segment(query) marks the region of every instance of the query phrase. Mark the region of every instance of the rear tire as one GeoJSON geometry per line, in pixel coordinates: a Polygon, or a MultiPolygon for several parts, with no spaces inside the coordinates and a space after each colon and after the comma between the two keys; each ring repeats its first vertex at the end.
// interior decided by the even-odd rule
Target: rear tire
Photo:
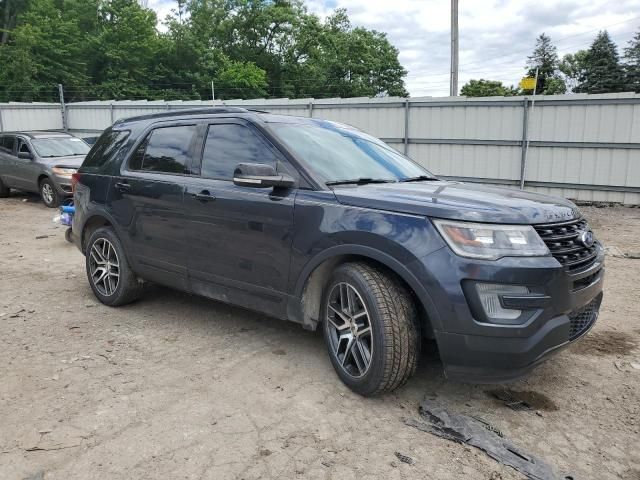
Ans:
{"type": "Polygon", "coordinates": [[[120,306],[133,302],[142,295],[142,284],[129,266],[125,252],[120,241],[112,228],[108,227],[101,227],[94,231],[87,242],[86,254],[86,270],[89,283],[95,295],[103,304],[111,306],[120,306]]]}
{"type": "Polygon", "coordinates": [[[50,179],[45,178],[40,182],[39,189],[40,195],[45,205],[50,208],[57,208],[60,203],[59,195],[54,185],[50,179]]]}
{"type": "Polygon", "coordinates": [[[4,185],[4,184],[0,178],[0,198],[5,198],[9,196],[10,194],[10,189],[4,185]]]}
{"type": "Polygon", "coordinates": [[[322,325],[330,359],[339,377],[353,391],[364,396],[371,396],[391,391],[401,386],[414,374],[420,353],[421,339],[415,304],[409,292],[393,274],[365,263],[344,263],[334,271],[323,293],[322,308],[322,325]]]}

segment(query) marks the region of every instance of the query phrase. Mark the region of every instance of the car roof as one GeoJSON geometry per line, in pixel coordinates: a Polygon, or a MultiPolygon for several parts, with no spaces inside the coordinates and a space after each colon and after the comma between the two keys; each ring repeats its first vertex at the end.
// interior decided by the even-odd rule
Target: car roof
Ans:
{"type": "Polygon", "coordinates": [[[39,138],[56,138],[60,137],[62,138],[69,137],[73,137],[73,135],[63,132],[37,131],[8,131],[6,132],[0,132],[0,135],[22,135],[28,137],[32,139],[39,138]]]}
{"type": "Polygon", "coordinates": [[[113,125],[116,129],[123,128],[129,125],[137,123],[146,123],[155,120],[161,120],[168,119],[175,120],[190,119],[194,117],[206,117],[210,116],[213,118],[220,116],[226,117],[249,118],[260,122],[269,123],[312,124],[324,124],[329,123],[337,127],[348,129],[357,130],[352,126],[326,120],[289,115],[275,114],[259,110],[249,109],[238,107],[208,107],[188,109],[180,109],[137,116],[117,120],[113,125]]]}

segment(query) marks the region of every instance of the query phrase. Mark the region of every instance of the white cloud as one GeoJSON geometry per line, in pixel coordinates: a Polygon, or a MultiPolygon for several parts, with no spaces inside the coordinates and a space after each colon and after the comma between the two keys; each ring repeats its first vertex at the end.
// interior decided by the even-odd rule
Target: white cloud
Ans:
{"type": "MultiPolygon", "coordinates": [[[[614,2],[606,0],[538,0],[531,2],[508,0],[459,0],[460,66],[459,86],[472,78],[500,80],[507,84],[516,84],[523,75],[526,58],[533,50],[536,38],[542,31],[550,35],[560,55],[588,47],[598,30],[606,28],[618,44],[621,53],[627,42],[640,27],[640,0],[618,0],[614,2]]],[[[446,0],[312,0],[307,2],[309,10],[324,17],[336,7],[346,8],[354,24],[387,32],[389,40],[399,49],[401,62],[409,72],[405,82],[412,96],[432,95],[437,96],[447,95],[449,87],[450,37],[450,2],[446,0]]]]}
{"type": "MultiPolygon", "coordinates": [[[[507,84],[516,84],[523,75],[526,58],[533,49],[536,37],[543,32],[549,34],[561,55],[588,47],[598,30],[606,28],[618,45],[620,54],[628,41],[640,27],[640,0],[536,0],[532,2],[509,0],[460,0],[459,9],[460,57],[460,87],[471,78],[482,78],[502,81],[507,84]]],[[[400,61],[408,71],[406,83],[412,96],[434,95],[441,96],[448,94],[450,41],[449,35],[450,17],[450,3],[446,0],[306,0],[308,10],[324,18],[336,8],[346,8],[353,24],[386,32],[390,41],[398,48],[400,61]]],[[[177,3],[171,0],[149,0],[149,7],[155,8],[161,21],[177,3]]]]}

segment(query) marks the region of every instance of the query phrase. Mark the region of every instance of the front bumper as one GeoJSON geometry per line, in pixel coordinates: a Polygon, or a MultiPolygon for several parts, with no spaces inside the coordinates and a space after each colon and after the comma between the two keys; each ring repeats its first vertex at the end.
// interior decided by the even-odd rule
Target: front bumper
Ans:
{"type": "Polygon", "coordinates": [[[64,176],[53,175],[53,182],[59,194],[63,196],[71,196],[73,195],[71,183],[71,178],[64,176]]]}
{"type": "Polygon", "coordinates": [[[431,271],[444,273],[431,279],[430,291],[438,310],[439,321],[431,322],[446,376],[452,379],[477,383],[495,383],[515,380],[526,374],[553,354],[580,338],[592,328],[597,318],[603,293],[604,271],[604,250],[599,246],[598,257],[592,266],[578,273],[570,273],[552,257],[526,258],[505,258],[495,262],[477,261],[460,258],[445,248],[425,258],[422,263],[431,271]],[[516,325],[491,323],[483,315],[466,286],[475,282],[486,282],[525,285],[535,294],[528,306],[523,307],[525,320],[516,325]]]}

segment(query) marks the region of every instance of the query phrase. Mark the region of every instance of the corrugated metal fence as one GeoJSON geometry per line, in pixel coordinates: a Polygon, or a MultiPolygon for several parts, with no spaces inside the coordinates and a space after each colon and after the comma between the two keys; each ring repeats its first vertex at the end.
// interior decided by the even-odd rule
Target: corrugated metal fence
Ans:
{"type": "MultiPolygon", "coordinates": [[[[525,188],[579,200],[640,204],[640,95],[633,94],[538,96],[534,105],[530,97],[503,97],[471,98],[457,97],[404,99],[400,98],[296,99],[215,101],[215,105],[233,105],[279,113],[322,118],[350,124],[384,140],[442,177],[517,187],[524,183],[525,188]]],[[[61,104],[0,104],[0,130],[36,129],[67,129],[75,133],[95,135],[119,118],[177,109],[210,106],[213,102],[159,102],[120,101],[61,104]]]]}

